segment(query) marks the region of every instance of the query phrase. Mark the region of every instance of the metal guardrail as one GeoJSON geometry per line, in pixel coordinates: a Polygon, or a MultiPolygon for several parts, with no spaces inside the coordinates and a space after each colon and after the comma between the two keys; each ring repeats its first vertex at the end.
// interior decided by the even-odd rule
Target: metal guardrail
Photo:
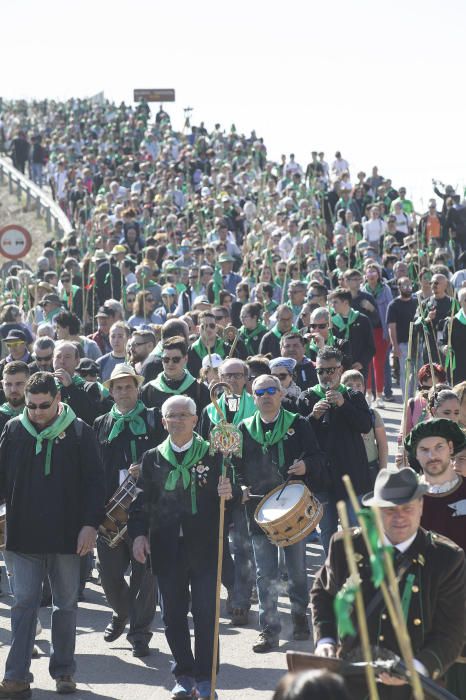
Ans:
{"type": "Polygon", "coordinates": [[[28,211],[35,209],[37,218],[44,217],[48,232],[53,232],[59,238],[69,233],[73,230],[72,224],[59,205],[45,191],[35,184],[18,170],[9,162],[4,158],[0,156],[0,185],[8,184],[10,194],[15,194],[20,202],[24,193],[26,197],[26,207],[28,211]]]}

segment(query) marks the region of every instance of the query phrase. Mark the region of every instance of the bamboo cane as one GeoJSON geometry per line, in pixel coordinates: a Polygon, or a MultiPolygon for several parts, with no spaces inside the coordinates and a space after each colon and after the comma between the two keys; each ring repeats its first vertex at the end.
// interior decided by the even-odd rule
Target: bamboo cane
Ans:
{"type": "Polygon", "coordinates": [[[404,392],[404,397],[402,419],[402,439],[403,445],[406,435],[406,429],[407,411],[409,387],[412,374],[412,347],[414,323],[411,321],[409,328],[408,351],[406,361],[406,370],[404,392]]]}
{"type": "MultiPolygon", "coordinates": [[[[365,672],[370,700],[378,700],[379,696],[377,688],[374,670],[372,663],[371,649],[364,604],[363,595],[359,586],[355,595],[356,613],[364,660],[366,661],[365,672]]],[[[343,530],[344,546],[346,558],[350,575],[354,582],[361,582],[356,563],[354,550],[349,528],[350,528],[346,506],[343,500],[337,503],[337,508],[343,530]]]]}
{"type": "MultiPolygon", "coordinates": [[[[410,674],[410,679],[415,700],[424,700],[424,695],[417,671],[414,666],[414,660],[411,643],[401,606],[398,585],[393,566],[393,562],[389,553],[384,551],[385,568],[389,584],[382,580],[380,587],[384,600],[401,653],[410,674]]],[[[366,547],[370,556],[373,553],[365,521],[358,514],[360,507],[358,500],[350,479],[348,475],[344,475],[342,478],[351,502],[352,506],[356,513],[366,547]]],[[[384,536],[383,528],[379,508],[374,508],[376,525],[380,541],[383,542],[384,536]]]]}

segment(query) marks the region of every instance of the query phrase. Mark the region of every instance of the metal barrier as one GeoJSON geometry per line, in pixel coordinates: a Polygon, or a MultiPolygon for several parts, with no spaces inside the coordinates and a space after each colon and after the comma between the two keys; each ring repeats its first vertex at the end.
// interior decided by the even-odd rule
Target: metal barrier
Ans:
{"type": "Polygon", "coordinates": [[[72,224],[59,205],[45,191],[35,184],[18,170],[9,162],[4,158],[0,156],[0,185],[8,184],[10,194],[15,194],[20,202],[24,193],[26,197],[26,207],[28,212],[35,208],[37,218],[44,217],[46,224],[48,233],[53,231],[56,237],[60,238],[73,230],[72,224]]]}

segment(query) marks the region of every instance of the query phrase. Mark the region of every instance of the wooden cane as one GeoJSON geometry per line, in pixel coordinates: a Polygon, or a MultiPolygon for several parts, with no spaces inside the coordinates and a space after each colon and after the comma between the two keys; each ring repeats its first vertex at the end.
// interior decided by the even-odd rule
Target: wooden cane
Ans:
{"type": "MultiPolygon", "coordinates": [[[[370,700],[378,700],[379,696],[377,688],[374,670],[372,663],[371,649],[364,602],[360,586],[359,584],[355,595],[356,613],[364,661],[366,662],[365,671],[370,700]]],[[[350,529],[346,505],[344,501],[337,502],[337,509],[342,527],[343,531],[344,545],[345,553],[349,571],[351,578],[355,584],[361,582],[356,563],[354,550],[349,527],[350,529]]]]}
{"type": "Polygon", "coordinates": [[[402,444],[403,446],[406,435],[407,409],[409,396],[408,396],[410,381],[412,374],[412,347],[414,323],[410,322],[409,328],[408,351],[406,361],[406,369],[404,393],[404,397],[402,419],[402,444]]]}
{"type": "MultiPolygon", "coordinates": [[[[417,671],[414,665],[414,659],[411,642],[402,610],[398,585],[390,553],[384,549],[384,561],[388,582],[382,581],[380,587],[401,654],[409,671],[411,683],[415,700],[424,700],[424,695],[417,671]]],[[[344,475],[342,478],[358,520],[366,547],[370,556],[374,554],[367,531],[366,523],[358,514],[360,506],[350,479],[348,475],[344,475]]],[[[379,508],[373,507],[379,540],[383,543],[384,539],[383,527],[379,508]]]]}
{"type": "MultiPolygon", "coordinates": [[[[418,304],[421,321],[423,332],[424,340],[426,347],[428,357],[428,361],[430,368],[432,380],[432,385],[435,390],[436,381],[431,352],[429,335],[425,326],[423,317],[421,301],[418,296],[418,304]]],[[[433,325],[432,327],[432,332],[434,332],[433,325]]]]}

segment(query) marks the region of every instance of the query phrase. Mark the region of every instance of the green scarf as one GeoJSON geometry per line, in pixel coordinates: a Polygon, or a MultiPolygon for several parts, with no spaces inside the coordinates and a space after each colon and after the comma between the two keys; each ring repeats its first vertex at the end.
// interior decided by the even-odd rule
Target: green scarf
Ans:
{"type": "Polygon", "coordinates": [[[0,405],[0,413],[2,413],[11,417],[15,417],[21,414],[23,410],[21,407],[17,409],[11,407],[9,403],[5,402],[4,404],[0,405]]]}
{"type": "MultiPolygon", "coordinates": [[[[233,425],[238,425],[243,420],[252,416],[256,410],[256,406],[253,398],[244,388],[241,396],[238,409],[234,414],[233,419],[233,425]]],[[[206,410],[212,424],[217,425],[220,421],[220,416],[214,405],[212,403],[207,406],[206,410]]],[[[226,416],[226,398],[224,392],[219,398],[218,403],[224,415],[226,416]]]]}
{"type": "Polygon", "coordinates": [[[349,315],[346,319],[339,314],[334,314],[332,317],[332,322],[337,328],[340,332],[344,331],[345,335],[344,340],[349,340],[350,326],[356,321],[359,316],[359,312],[351,308],[349,314],[349,315]]]}
{"type": "MultiPolygon", "coordinates": [[[[315,385],[315,386],[310,388],[310,391],[312,391],[321,399],[325,399],[327,389],[326,391],[320,384],[315,385]]],[[[334,390],[335,390],[344,395],[348,393],[348,389],[345,385],[341,384],[334,390]]]]}
{"type": "Polygon", "coordinates": [[[197,380],[192,376],[188,370],[184,370],[185,374],[184,378],[181,384],[178,389],[173,389],[169,387],[165,380],[163,372],[158,375],[155,379],[150,382],[151,385],[158,390],[163,393],[176,395],[182,394],[197,380]]]}
{"type": "MultiPolygon", "coordinates": [[[[209,354],[206,347],[200,338],[194,342],[190,347],[196,352],[198,356],[201,360],[209,354]]],[[[211,354],[217,353],[224,359],[226,353],[224,343],[220,338],[216,338],[215,347],[210,350],[211,354]]]]}
{"type": "Polygon", "coordinates": [[[283,440],[290,427],[298,414],[293,413],[281,408],[278,417],[272,430],[264,429],[264,424],[261,419],[259,410],[254,415],[244,420],[243,424],[252,438],[261,445],[264,455],[272,445],[277,444],[278,452],[278,464],[280,472],[284,465],[284,455],[283,440]]]}
{"type": "Polygon", "coordinates": [[[164,487],[166,491],[174,491],[181,475],[184,490],[191,486],[191,511],[193,515],[197,513],[196,490],[196,475],[191,476],[191,468],[204,457],[209,449],[209,443],[196,433],[194,431],[192,445],[186,452],[181,463],[178,462],[175,452],[173,451],[169,437],[164,440],[157,448],[160,454],[171,464],[173,468],[169,473],[164,487]]]}
{"type": "MultiPolygon", "coordinates": [[[[108,437],[108,442],[112,442],[116,438],[123,432],[128,423],[131,434],[135,436],[147,435],[147,428],[143,418],[139,415],[145,410],[145,406],[142,401],[138,400],[134,408],[126,414],[121,413],[114,403],[109,414],[115,422],[108,437]]],[[[137,460],[136,445],[135,440],[131,439],[130,442],[131,457],[133,462],[137,460]]]]}
{"type": "Polygon", "coordinates": [[[382,292],[384,288],[383,284],[379,281],[378,281],[376,286],[373,290],[366,281],[363,286],[364,291],[365,291],[370,294],[375,298],[382,292]]]}
{"type": "MultiPolygon", "coordinates": [[[[333,334],[331,329],[329,329],[327,340],[325,342],[325,346],[332,347],[334,347],[335,343],[335,338],[333,334]]],[[[313,339],[309,344],[309,348],[316,352],[316,353],[320,350],[313,339]]]]}
{"type": "Polygon", "coordinates": [[[246,349],[249,355],[254,355],[255,353],[254,348],[251,343],[252,340],[257,337],[260,333],[267,332],[267,328],[260,320],[255,329],[251,331],[242,326],[239,329],[239,333],[246,347],[246,349]]]}
{"type": "MultiPolygon", "coordinates": [[[[77,386],[78,387],[83,386],[86,382],[82,377],[76,374],[74,374],[71,379],[72,383],[73,386],[77,386]]],[[[69,387],[65,387],[61,382],[56,379],[55,381],[57,386],[60,390],[64,388],[66,389],[69,387]]]]}
{"type": "Polygon", "coordinates": [[[46,314],[44,314],[44,321],[49,322],[47,323],[52,323],[55,316],[59,314],[59,313],[64,310],[60,307],[57,308],[51,311],[46,314]]]}
{"type": "Polygon", "coordinates": [[[51,459],[54,440],[62,434],[76,418],[74,411],[67,404],[61,404],[61,409],[54,422],[39,433],[29,419],[27,408],[24,408],[20,420],[23,426],[36,441],[35,450],[36,455],[40,454],[42,450],[43,441],[47,439],[47,443],[44,472],[45,476],[50,475],[51,467],[51,459]]]}
{"type": "MultiPolygon", "coordinates": [[[[271,330],[274,335],[280,340],[284,333],[278,329],[278,325],[276,324],[271,330]]],[[[284,334],[291,333],[298,333],[299,331],[293,324],[291,328],[291,329],[284,334]]]]}
{"type": "Polygon", "coordinates": [[[461,308],[459,312],[455,314],[455,317],[461,324],[466,325],[466,315],[463,309],[461,308]]]}

